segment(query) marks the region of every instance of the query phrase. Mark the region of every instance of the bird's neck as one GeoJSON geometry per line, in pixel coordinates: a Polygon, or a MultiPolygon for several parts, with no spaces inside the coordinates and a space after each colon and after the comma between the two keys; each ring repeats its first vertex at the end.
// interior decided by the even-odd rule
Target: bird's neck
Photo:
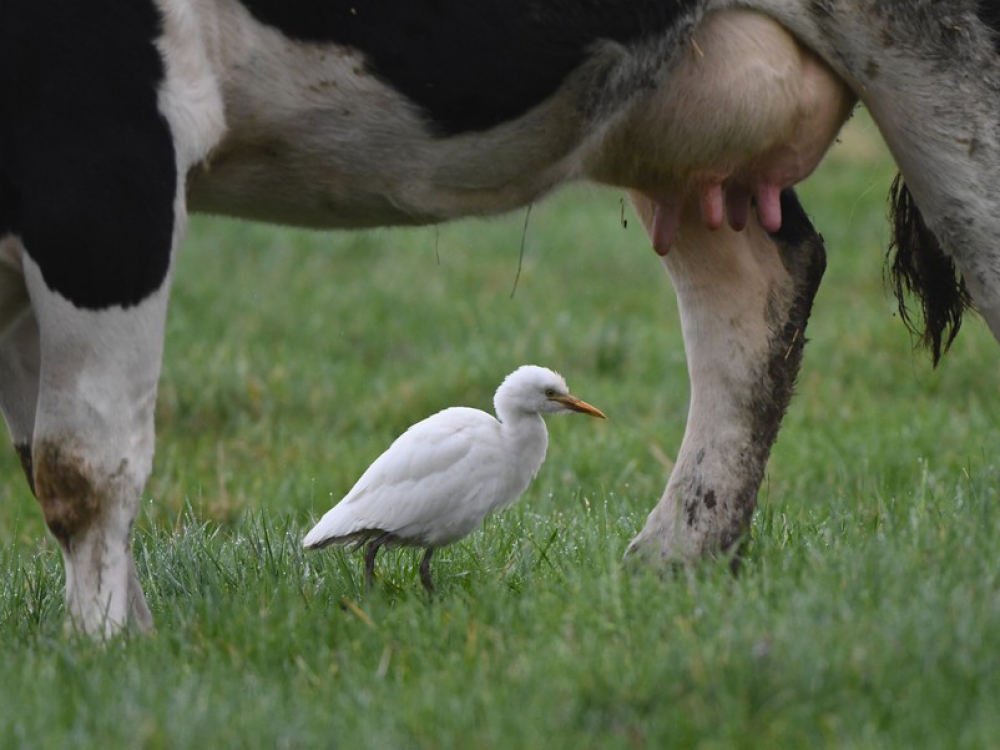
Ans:
{"type": "Polygon", "coordinates": [[[500,415],[504,440],[508,447],[509,454],[516,458],[509,464],[516,475],[510,478],[523,491],[538,471],[545,457],[548,443],[548,433],[543,418],[537,413],[515,411],[500,415]]]}

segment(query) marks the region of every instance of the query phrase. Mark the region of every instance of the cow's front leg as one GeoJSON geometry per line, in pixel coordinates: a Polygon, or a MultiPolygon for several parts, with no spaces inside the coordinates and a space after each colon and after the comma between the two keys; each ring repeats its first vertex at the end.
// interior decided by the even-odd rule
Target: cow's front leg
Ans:
{"type": "Polygon", "coordinates": [[[0,406],[16,452],[20,460],[28,482],[33,492],[33,474],[31,449],[38,393],[39,353],[37,321],[32,310],[24,281],[21,261],[22,253],[20,243],[12,237],[0,239],[0,406]]]}
{"type": "MultiPolygon", "coordinates": [[[[689,562],[707,555],[735,554],[747,533],[768,457],[790,398],[801,360],[806,322],[825,266],[825,250],[791,190],[781,194],[782,230],[770,236],[754,219],[741,233],[724,226],[714,231],[704,228],[696,211],[686,213],[673,247],[664,259],[677,293],[691,384],[691,399],[685,436],[665,492],[627,552],[662,564],[689,562]]],[[[641,219],[651,233],[653,206],[645,197],[632,196],[641,219]]]]}
{"type": "Polygon", "coordinates": [[[65,564],[67,610],[72,625],[91,635],[112,635],[131,619],[143,630],[153,625],[136,573],[131,553],[131,529],[138,510],[140,493],[151,470],[154,442],[154,410],[161,359],[168,280],[164,278],[159,289],[134,305],[85,310],[49,288],[38,265],[25,254],[24,275],[37,321],[40,358],[37,406],[31,450],[34,489],[49,528],[60,544],[65,564]]]}

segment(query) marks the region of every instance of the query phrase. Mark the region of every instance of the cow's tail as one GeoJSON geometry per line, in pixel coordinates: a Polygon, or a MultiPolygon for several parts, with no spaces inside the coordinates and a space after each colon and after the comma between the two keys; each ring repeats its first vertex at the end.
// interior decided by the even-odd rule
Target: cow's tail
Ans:
{"type": "Polygon", "coordinates": [[[971,299],[964,280],[950,257],[944,252],[935,236],[926,226],[922,216],[901,176],[897,174],[890,191],[890,216],[893,226],[893,237],[889,247],[891,283],[897,299],[900,315],[907,328],[920,338],[920,343],[931,351],[933,362],[937,364],[943,352],[947,351],[960,329],[964,311],[971,306],[971,299]],[[912,294],[920,304],[923,321],[923,331],[911,315],[906,303],[907,292],[912,294]]]}

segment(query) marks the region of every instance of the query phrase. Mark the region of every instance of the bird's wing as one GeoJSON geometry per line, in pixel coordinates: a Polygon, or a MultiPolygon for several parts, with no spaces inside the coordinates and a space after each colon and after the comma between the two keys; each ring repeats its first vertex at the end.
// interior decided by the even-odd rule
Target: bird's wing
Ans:
{"type": "Polygon", "coordinates": [[[479,525],[494,503],[505,482],[506,466],[501,448],[500,425],[492,416],[474,409],[457,407],[445,410],[410,427],[372,464],[342,501],[329,511],[303,541],[307,547],[320,546],[374,529],[391,533],[405,540],[428,545],[444,544],[462,537],[479,525]]]}

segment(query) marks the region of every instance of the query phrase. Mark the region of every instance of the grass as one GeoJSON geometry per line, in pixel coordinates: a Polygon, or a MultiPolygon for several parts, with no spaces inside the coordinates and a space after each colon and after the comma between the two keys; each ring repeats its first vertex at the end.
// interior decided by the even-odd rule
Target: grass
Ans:
{"type": "Polygon", "coordinates": [[[137,531],[139,569],[159,628],[157,634],[99,646],[62,633],[62,564],[11,452],[0,459],[0,566],[0,671],[8,688],[0,707],[0,747],[210,747],[526,748],[993,747],[1000,728],[1000,512],[994,447],[1000,443],[1000,406],[995,398],[1000,352],[982,324],[971,320],[938,371],[914,347],[882,286],[886,192],[892,168],[862,120],[800,193],[829,247],[828,271],[814,311],[799,388],[769,466],[745,569],[738,579],[711,564],[669,580],[622,568],[620,555],[659,496],[683,432],[689,391],[676,308],[665,274],[616,193],[576,188],[534,207],[527,228],[523,269],[513,295],[525,215],[410,231],[316,234],[196,217],[178,265],[158,412],[158,454],[137,531]],[[552,419],[550,457],[522,502],[434,560],[440,597],[428,603],[416,577],[418,554],[383,552],[378,589],[363,596],[359,556],[333,551],[304,554],[298,540],[402,428],[453,403],[487,408],[501,376],[528,361],[559,368],[577,394],[607,411],[611,420],[552,419]]]}

